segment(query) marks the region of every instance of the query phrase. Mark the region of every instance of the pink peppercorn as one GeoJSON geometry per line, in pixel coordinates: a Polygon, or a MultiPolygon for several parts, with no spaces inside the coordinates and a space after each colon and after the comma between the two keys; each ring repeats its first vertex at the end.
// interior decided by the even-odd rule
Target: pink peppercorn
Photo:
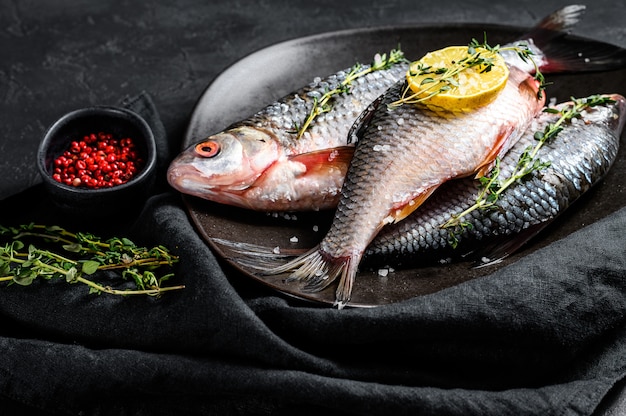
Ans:
{"type": "Polygon", "coordinates": [[[72,141],[68,149],[54,161],[53,179],[58,182],[77,187],[84,187],[94,189],[116,186],[129,181],[138,171],[143,164],[143,160],[138,155],[135,144],[131,138],[125,137],[120,140],[115,139],[111,134],[100,132],[86,135],[80,140],[72,141]]]}

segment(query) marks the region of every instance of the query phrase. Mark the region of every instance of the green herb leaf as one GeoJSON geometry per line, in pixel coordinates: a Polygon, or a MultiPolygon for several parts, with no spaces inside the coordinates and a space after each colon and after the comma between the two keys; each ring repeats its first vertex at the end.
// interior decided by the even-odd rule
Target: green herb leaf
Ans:
{"type": "Polygon", "coordinates": [[[21,286],[28,286],[32,284],[36,277],[37,277],[35,273],[29,273],[31,272],[27,273],[16,275],[13,276],[13,282],[21,286]]]}
{"type": "Polygon", "coordinates": [[[560,111],[558,109],[550,107],[548,107],[544,109],[543,112],[548,113],[555,114],[559,114],[560,111]]]}
{"type": "Polygon", "coordinates": [[[126,238],[122,238],[121,241],[124,246],[133,247],[135,247],[135,244],[130,239],[126,238]]]}
{"type": "Polygon", "coordinates": [[[82,249],[82,247],[80,243],[74,243],[70,244],[66,244],[62,246],[63,249],[67,251],[75,253],[79,253],[82,249]]]}
{"type": "Polygon", "coordinates": [[[99,269],[100,263],[96,261],[91,260],[81,261],[81,272],[85,274],[90,275],[94,273],[99,269]]]}
{"type": "Polygon", "coordinates": [[[65,275],[66,277],[66,281],[69,283],[77,283],[78,271],[75,267],[70,267],[67,271],[65,275]]]}
{"type": "Polygon", "coordinates": [[[102,290],[101,290],[98,288],[90,286],[89,289],[89,294],[94,294],[98,295],[102,294],[102,290]]]}

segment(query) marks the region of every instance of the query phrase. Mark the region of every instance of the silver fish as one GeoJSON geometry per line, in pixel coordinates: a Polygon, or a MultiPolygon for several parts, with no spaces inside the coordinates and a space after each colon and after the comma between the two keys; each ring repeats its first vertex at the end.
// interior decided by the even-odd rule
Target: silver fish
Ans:
{"type": "MultiPolygon", "coordinates": [[[[452,181],[442,187],[418,210],[401,223],[391,225],[380,232],[368,247],[363,260],[364,265],[371,264],[377,267],[386,264],[398,267],[450,258],[462,258],[472,251],[478,263],[484,265],[500,261],[515,251],[567,209],[582,195],[605,176],[615,160],[626,116],[626,100],[621,94],[607,96],[612,102],[586,109],[579,119],[574,119],[552,140],[547,142],[536,155],[541,161],[550,163],[548,167],[534,172],[503,192],[492,210],[475,210],[463,218],[464,226],[447,229],[442,227],[449,219],[462,213],[475,203],[481,190],[479,181],[469,178],[452,181]]],[[[542,130],[559,119],[559,114],[542,113],[500,163],[500,177],[504,180],[511,176],[523,151],[536,143],[533,132],[542,130]]],[[[562,103],[556,109],[568,108],[572,103],[562,103]]]]}
{"type": "MultiPolygon", "coordinates": [[[[204,139],[186,149],[170,165],[167,176],[170,185],[180,192],[217,202],[262,211],[278,211],[321,210],[335,207],[348,165],[354,151],[354,145],[348,142],[348,133],[355,120],[366,107],[393,84],[404,77],[409,65],[399,51],[393,51],[387,56],[376,55],[373,64],[380,65],[387,61],[395,62],[390,67],[365,74],[349,84],[349,92],[334,95],[331,110],[320,114],[299,138],[298,133],[318,100],[328,91],[340,88],[351,69],[343,70],[322,79],[317,79],[305,87],[271,104],[249,118],[231,126],[224,131],[204,139]]],[[[372,65],[363,65],[358,71],[365,71],[372,65]]]]}

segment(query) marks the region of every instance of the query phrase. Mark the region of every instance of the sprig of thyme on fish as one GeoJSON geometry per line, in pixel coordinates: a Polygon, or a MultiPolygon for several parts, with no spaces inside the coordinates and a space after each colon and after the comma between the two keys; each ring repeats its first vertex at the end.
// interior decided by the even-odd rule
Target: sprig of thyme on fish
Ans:
{"type": "MultiPolygon", "coordinates": [[[[453,216],[440,227],[447,228],[461,227],[461,230],[469,224],[461,220],[475,210],[483,210],[493,208],[498,200],[501,194],[513,184],[522,180],[532,173],[549,167],[549,162],[543,162],[536,155],[545,143],[555,138],[563,129],[563,124],[575,118],[580,118],[585,109],[612,103],[615,101],[606,96],[596,95],[581,99],[571,98],[572,102],[561,109],[546,107],[543,112],[561,115],[556,122],[548,124],[543,131],[535,132],[534,137],[537,142],[534,146],[528,146],[522,153],[510,177],[500,182],[500,162],[497,158],[494,166],[488,174],[480,178],[480,191],[474,204],[463,212],[453,216]]],[[[456,238],[452,237],[453,247],[456,238]]]]}
{"type": "Polygon", "coordinates": [[[327,91],[319,98],[314,98],[313,106],[302,126],[298,129],[297,138],[300,138],[318,116],[332,110],[331,100],[334,96],[345,93],[349,94],[351,90],[351,84],[357,79],[371,73],[382,70],[388,69],[394,65],[406,61],[404,54],[400,49],[392,49],[389,54],[376,54],[372,63],[368,67],[358,63],[354,65],[344,79],[336,88],[327,91]]]}
{"type": "Polygon", "coordinates": [[[51,279],[61,279],[69,283],[80,283],[89,286],[89,293],[107,293],[117,295],[146,295],[157,296],[167,291],[182,289],[184,286],[163,287],[162,283],[172,277],[171,273],[158,277],[153,271],[160,266],[170,266],[178,261],[178,257],[173,255],[163,246],[148,248],[140,247],[127,238],[112,238],[103,241],[100,237],[87,233],[73,233],[61,227],[40,225],[31,223],[15,227],[0,226],[0,235],[11,239],[4,246],[0,246],[0,281],[18,284],[24,286],[31,285],[36,278],[51,279]],[[121,269],[121,278],[134,281],[136,289],[114,289],[109,286],[96,282],[92,277],[97,271],[110,270],[121,269]],[[59,244],[66,254],[61,254],[46,248],[38,247],[31,243],[27,245],[25,239],[42,241],[48,245],[59,244]]]}
{"type": "Polygon", "coordinates": [[[493,53],[500,53],[510,51],[516,54],[520,59],[526,63],[530,62],[534,68],[534,79],[538,82],[539,87],[536,98],[541,99],[546,86],[545,76],[541,72],[537,63],[533,58],[534,54],[527,43],[521,42],[514,46],[501,46],[498,44],[492,47],[488,43],[486,33],[484,33],[483,43],[479,43],[474,37],[468,46],[468,50],[474,51],[470,53],[476,53],[476,49],[481,48],[489,51],[493,53]]]}
{"type": "Polygon", "coordinates": [[[403,104],[417,104],[428,100],[438,95],[449,91],[460,86],[458,79],[459,74],[473,68],[477,69],[480,74],[492,71],[495,64],[494,55],[509,51],[513,52],[525,62],[529,62],[534,66],[535,78],[539,84],[537,96],[541,98],[546,85],[545,79],[533,57],[533,53],[527,44],[522,43],[512,46],[502,46],[498,45],[492,46],[488,45],[486,34],[484,34],[484,40],[480,42],[473,38],[467,47],[467,56],[454,60],[450,66],[444,67],[434,67],[418,61],[410,69],[408,75],[412,77],[426,76],[421,80],[418,91],[413,91],[408,84],[404,90],[401,98],[389,104],[389,108],[394,108],[403,104]]]}

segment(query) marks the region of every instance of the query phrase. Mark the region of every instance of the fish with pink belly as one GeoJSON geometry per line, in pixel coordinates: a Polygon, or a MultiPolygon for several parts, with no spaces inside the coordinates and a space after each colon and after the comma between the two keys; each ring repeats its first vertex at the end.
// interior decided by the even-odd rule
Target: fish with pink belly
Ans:
{"type": "Polygon", "coordinates": [[[182,193],[224,204],[262,211],[294,211],[331,209],[337,205],[342,184],[355,147],[348,139],[349,130],[362,111],[382,93],[405,76],[408,65],[400,51],[393,51],[387,56],[377,56],[373,63],[359,68],[364,74],[350,84],[349,91],[333,95],[332,109],[318,115],[306,130],[300,132],[297,126],[303,126],[316,105],[326,91],[345,88],[341,85],[351,73],[350,69],[340,71],[323,79],[317,79],[307,86],[271,104],[251,117],[201,141],[182,152],[170,165],[167,176],[170,185],[182,193]],[[381,69],[367,72],[371,65],[381,65],[381,69]]]}

